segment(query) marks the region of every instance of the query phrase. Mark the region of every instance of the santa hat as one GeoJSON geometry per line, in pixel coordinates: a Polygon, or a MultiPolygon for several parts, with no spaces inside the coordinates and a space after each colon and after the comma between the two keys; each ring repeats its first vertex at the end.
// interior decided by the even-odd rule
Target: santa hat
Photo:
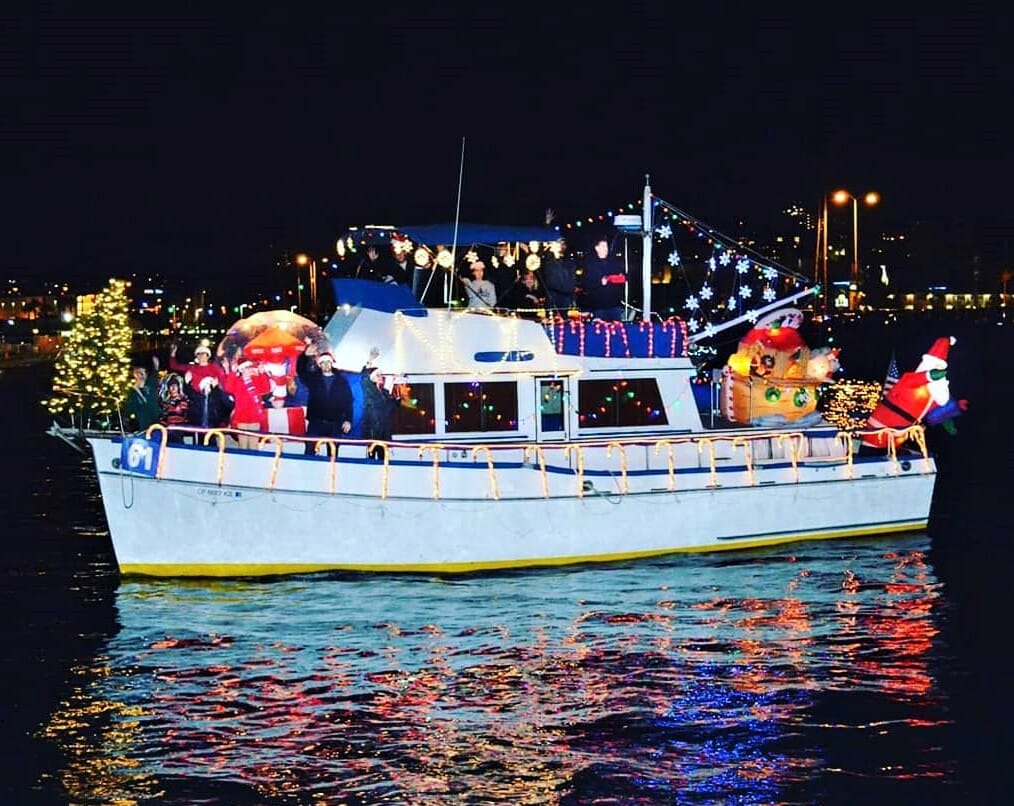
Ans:
{"type": "Polygon", "coordinates": [[[956,343],[955,337],[940,337],[934,343],[928,352],[923,355],[920,370],[946,369],[949,349],[950,346],[956,343]]]}
{"type": "Polygon", "coordinates": [[[335,362],[334,357],[330,352],[325,351],[319,354],[316,360],[319,366],[324,360],[330,361],[333,366],[335,362]]]}
{"type": "Polygon", "coordinates": [[[203,338],[195,349],[195,355],[199,354],[203,352],[209,356],[211,356],[211,351],[209,342],[203,338]]]}

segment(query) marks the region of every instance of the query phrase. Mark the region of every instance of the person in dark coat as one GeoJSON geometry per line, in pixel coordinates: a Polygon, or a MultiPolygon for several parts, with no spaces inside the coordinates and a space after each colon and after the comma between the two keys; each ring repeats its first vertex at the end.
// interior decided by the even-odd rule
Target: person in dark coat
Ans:
{"type": "Polygon", "coordinates": [[[566,254],[566,242],[561,238],[550,245],[550,254],[543,263],[542,272],[550,307],[556,311],[561,311],[565,314],[573,306],[576,286],[576,266],[574,260],[566,254]]]}
{"type": "MultiPolygon", "coordinates": [[[[149,373],[147,367],[141,364],[136,364],[131,368],[132,380],[132,388],[128,394],[124,409],[129,426],[133,429],[144,431],[152,424],[159,422],[161,414],[161,407],[158,395],[158,379],[155,372],[149,373]]],[[[157,357],[152,362],[157,373],[157,357]]]]}
{"type": "Polygon", "coordinates": [[[388,263],[381,255],[377,247],[371,244],[367,248],[356,269],[355,277],[359,279],[364,279],[382,282],[391,274],[388,263]]]}
{"type": "Polygon", "coordinates": [[[504,308],[518,311],[518,315],[532,317],[537,316],[539,310],[546,305],[546,297],[539,285],[534,271],[530,269],[523,269],[519,279],[499,303],[504,308]]]}
{"type": "MultiPolygon", "coordinates": [[[[392,417],[400,401],[385,387],[383,376],[373,363],[379,355],[379,351],[375,346],[371,351],[369,359],[362,369],[360,375],[360,380],[363,396],[363,409],[361,429],[363,438],[367,440],[389,442],[392,435],[392,417]]],[[[380,461],[384,458],[385,449],[379,445],[370,454],[370,458],[380,461]]]]}
{"type": "Polygon", "coordinates": [[[580,284],[582,310],[590,311],[595,318],[608,321],[622,320],[626,276],[621,265],[610,253],[610,245],[607,237],[603,236],[594,241],[595,254],[586,260],[580,284]]]}
{"type": "Polygon", "coordinates": [[[216,377],[208,375],[199,381],[199,387],[195,389],[190,383],[186,384],[185,392],[188,400],[187,411],[187,423],[192,426],[203,428],[220,428],[228,426],[230,418],[234,405],[234,399],[223,390],[216,377]]]}
{"type": "MultiPolygon", "coordinates": [[[[308,346],[297,362],[297,373],[307,392],[306,437],[339,439],[350,431],[353,417],[353,400],[351,390],[344,376],[334,371],[334,356],[329,352],[319,352],[307,338],[308,346]]],[[[313,441],[307,441],[305,451],[306,455],[313,455],[317,452],[313,441]]]]}

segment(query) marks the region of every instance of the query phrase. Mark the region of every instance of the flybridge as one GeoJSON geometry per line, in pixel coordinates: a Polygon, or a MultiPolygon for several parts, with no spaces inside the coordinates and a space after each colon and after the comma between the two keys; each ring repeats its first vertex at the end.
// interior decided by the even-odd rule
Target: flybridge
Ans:
{"type": "MultiPolygon", "coordinates": [[[[758,253],[736,238],[726,235],[688,213],[654,195],[646,177],[639,213],[628,212],[599,217],[609,222],[623,240],[624,273],[628,279],[624,304],[630,315],[645,323],[678,317],[686,323],[686,343],[693,344],[747,322],[753,323],[772,311],[821,291],[806,277],[758,253]]],[[[541,244],[582,235],[579,230],[562,227],[505,226],[456,222],[424,225],[385,225],[350,229],[338,243],[347,250],[356,251],[371,246],[397,246],[399,240],[447,252],[443,260],[430,254],[429,275],[443,277],[445,305],[450,303],[448,273],[459,261],[454,253],[461,248],[521,244],[520,250],[515,246],[509,266],[531,263],[537,268],[545,258],[540,248],[524,257],[524,245],[533,242],[541,244]]]]}

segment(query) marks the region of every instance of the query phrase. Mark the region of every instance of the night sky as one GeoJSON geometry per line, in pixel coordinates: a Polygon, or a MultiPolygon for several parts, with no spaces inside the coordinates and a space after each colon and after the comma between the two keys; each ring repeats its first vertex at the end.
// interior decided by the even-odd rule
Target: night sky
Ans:
{"type": "Polygon", "coordinates": [[[740,222],[761,231],[791,201],[818,208],[823,195],[837,187],[881,193],[881,207],[865,215],[863,228],[923,226],[981,256],[990,276],[1012,259],[1010,103],[1014,97],[1010,13],[959,3],[951,15],[924,5],[891,12],[892,3],[775,4],[745,12],[738,4],[618,3],[605,10],[508,12],[508,4],[441,5],[321,4],[242,3],[124,5],[39,2],[1,12],[5,213],[2,255],[5,278],[86,281],[149,272],[212,285],[248,283],[271,271],[271,258],[283,249],[328,252],[344,228],[369,223],[431,223],[454,220],[464,139],[461,221],[538,225],[549,207],[563,224],[638,199],[647,172],[657,195],[725,231],[740,222]]]}

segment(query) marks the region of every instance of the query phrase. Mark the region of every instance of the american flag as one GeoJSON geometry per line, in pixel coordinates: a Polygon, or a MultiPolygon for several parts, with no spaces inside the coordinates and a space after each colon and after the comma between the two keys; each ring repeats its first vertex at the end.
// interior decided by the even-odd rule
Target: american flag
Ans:
{"type": "Polygon", "coordinates": [[[898,381],[900,377],[898,366],[896,360],[895,354],[893,352],[889,363],[888,368],[883,386],[883,393],[886,395],[898,381]]]}

